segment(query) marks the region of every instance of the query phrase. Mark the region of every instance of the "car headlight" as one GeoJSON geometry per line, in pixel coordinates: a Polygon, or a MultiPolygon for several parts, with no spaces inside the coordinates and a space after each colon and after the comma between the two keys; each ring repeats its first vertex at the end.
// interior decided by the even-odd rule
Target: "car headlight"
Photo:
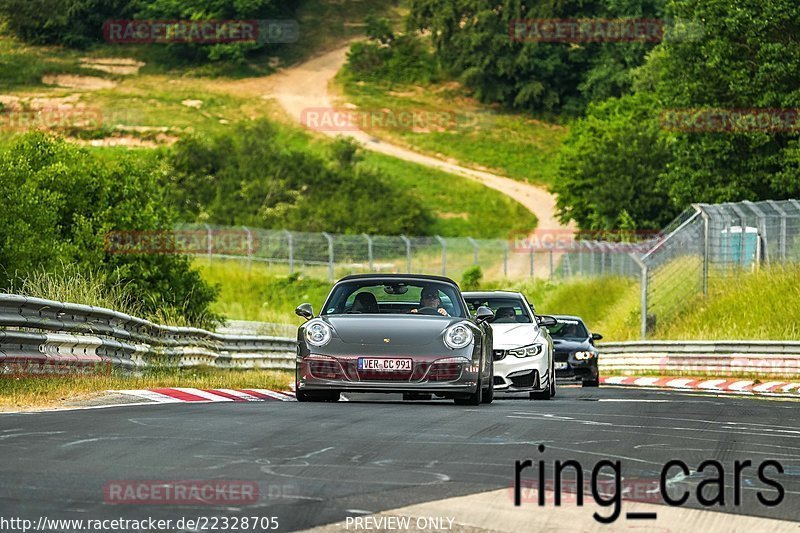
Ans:
{"type": "Polygon", "coordinates": [[[587,360],[597,356],[596,352],[589,351],[579,351],[574,353],[575,358],[578,360],[587,360]]]}
{"type": "Polygon", "coordinates": [[[530,357],[540,355],[543,351],[543,345],[537,344],[528,346],[515,349],[508,350],[508,353],[515,356],[519,358],[530,357]]]}
{"type": "Polygon", "coordinates": [[[305,337],[308,344],[317,347],[325,346],[331,339],[332,335],[331,328],[324,322],[320,320],[316,320],[308,323],[305,329],[305,337]]]}
{"type": "Polygon", "coordinates": [[[471,329],[464,324],[455,324],[447,329],[444,336],[444,341],[447,346],[452,349],[460,349],[470,345],[473,341],[473,334],[471,329]]]}

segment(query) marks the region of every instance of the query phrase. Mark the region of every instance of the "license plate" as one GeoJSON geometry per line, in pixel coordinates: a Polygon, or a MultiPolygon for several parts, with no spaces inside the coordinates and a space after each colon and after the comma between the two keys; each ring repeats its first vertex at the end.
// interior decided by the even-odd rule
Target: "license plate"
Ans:
{"type": "Polygon", "coordinates": [[[563,370],[568,368],[569,367],[567,362],[555,362],[554,365],[555,369],[558,370],[563,370]]]}
{"type": "Polygon", "coordinates": [[[412,369],[412,360],[410,359],[382,358],[358,358],[358,369],[360,370],[386,372],[410,372],[412,369]]]}

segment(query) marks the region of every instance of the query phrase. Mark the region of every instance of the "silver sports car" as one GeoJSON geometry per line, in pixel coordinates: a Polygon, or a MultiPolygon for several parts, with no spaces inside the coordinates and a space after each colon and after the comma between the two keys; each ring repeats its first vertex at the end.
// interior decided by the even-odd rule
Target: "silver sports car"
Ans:
{"type": "Polygon", "coordinates": [[[456,283],[443,276],[366,274],[345,277],[334,285],[319,314],[315,317],[310,304],[301,304],[295,312],[308,320],[298,331],[298,349],[296,361],[296,396],[299,401],[338,401],[341,392],[390,392],[429,397],[433,394],[454,400],[456,404],[473,405],[492,402],[493,394],[492,331],[487,321],[494,316],[489,308],[481,308],[471,315],[456,283]]]}

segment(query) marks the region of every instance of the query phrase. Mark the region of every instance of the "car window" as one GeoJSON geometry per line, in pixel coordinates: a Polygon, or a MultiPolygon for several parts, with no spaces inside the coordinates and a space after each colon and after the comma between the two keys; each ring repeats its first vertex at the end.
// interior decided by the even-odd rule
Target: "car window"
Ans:
{"type": "Polygon", "coordinates": [[[475,313],[479,307],[483,306],[488,307],[495,313],[495,317],[489,321],[494,324],[509,323],[532,323],[532,318],[523,304],[522,300],[514,298],[480,298],[466,297],[465,299],[471,312],[475,313]]]}
{"type": "Polygon", "coordinates": [[[460,304],[459,294],[456,287],[442,282],[419,280],[377,280],[372,279],[347,281],[336,285],[332,291],[324,307],[323,315],[376,313],[385,314],[405,314],[423,307],[423,291],[438,297],[438,308],[443,308],[449,316],[466,317],[465,311],[460,304]]]}
{"type": "Polygon", "coordinates": [[[558,324],[548,328],[551,337],[561,339],[585,339],[589,337],[588,331],[582,321],[575,319],[569,319],[557,318],[558,324]]]}

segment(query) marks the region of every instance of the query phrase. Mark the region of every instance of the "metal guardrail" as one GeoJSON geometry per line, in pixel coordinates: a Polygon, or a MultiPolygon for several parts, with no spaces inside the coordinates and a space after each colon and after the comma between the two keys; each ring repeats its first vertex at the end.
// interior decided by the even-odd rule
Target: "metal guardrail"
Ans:
{"type": "Polygon", "coordinates": [[[800,342],[792,341],[637,341],[635,342],[605,343],[597,345],[601,355],[599,361],[601,371],[629,374],[633,376],[637,372],[657,372],[666,376],[678,373],[689,375],[693,372],[723,376],[738,374],[760,375],[766,377],[800,377],[800,342]]]}
{"type": "MultiPolygon", "coordinates": [[[[164,326],[108,309],[0,293],[0,374],[24,370],[30,373],[69,371],[103,364],[124,369],[134,369],[152,366],[186,367],[205,365],[222,368],[294,369],[296,342],[295,338],[244,334],[226,334],[194,328],[164,326]]],[[[601,371],[634,374],[641,371],[658,372],[664,375],[698,372],[726,375],[738,373],[800,377],[800,342],[764,341],[638,341],[599,344],[601,371]]]]}
{"type": "Polygon", "coordinates": [[[0,293],[0,374],[22,371],[32,373],[89,367],[104,364],[119,368],[132,369],[154,366],[181,367],[205,365],[223,368],[294,368],[296,342],[294,338],[256,335],[227,335],[195,328],[164,326],[108,309],[0,293]]]}

